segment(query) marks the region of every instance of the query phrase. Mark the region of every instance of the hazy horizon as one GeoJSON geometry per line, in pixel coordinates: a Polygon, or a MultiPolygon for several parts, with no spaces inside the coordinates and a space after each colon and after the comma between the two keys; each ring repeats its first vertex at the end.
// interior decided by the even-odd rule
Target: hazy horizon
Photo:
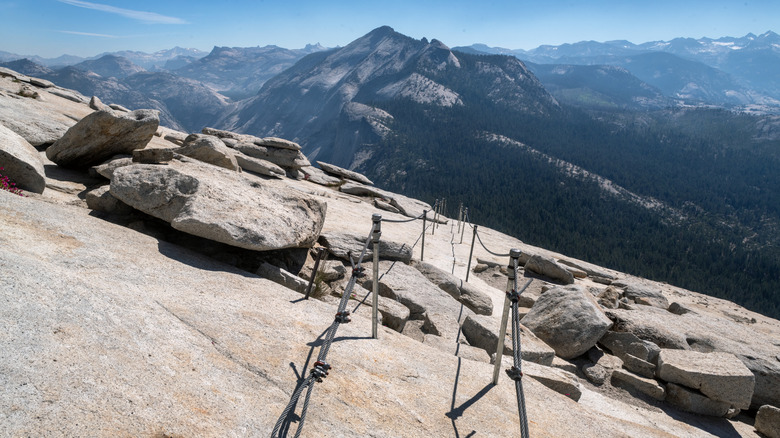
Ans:
{"type": "Polygon", "coordinates": [[[327,47],[343,46],[384,24],[412,38],[436,38],[451,47],[479,44],[510,49],[532,49],[541,45],[557,45],[582,41],[628,40],[636,44],[682,37],[701,38],[741,37],[750,33],[758,35],[777,28],[774,17],[780,16],[780,2],[754,1],[736,3],[722,0],[709,1],[635,3],[616,0],[597,0],[584,4],[569,0],[543,3],[495,1],[477,5],[463,0],[423,2],[399,0],[391,7],[353,0],[331,4],[310,1],[290,2],[237,0],[217,3],[198,0],[135,1],[130,4],[115,0],[0,0],[0,14],[5,18],[0,37],[4,41],[0,50],[17,54],[54,58],[64,55],[90,57],[105,52],[132,50],[150,53],[175,47],[194,48],[208,52],[215,46],[246,47],[273,45],[293,49],[319,43],[327,47]]]}

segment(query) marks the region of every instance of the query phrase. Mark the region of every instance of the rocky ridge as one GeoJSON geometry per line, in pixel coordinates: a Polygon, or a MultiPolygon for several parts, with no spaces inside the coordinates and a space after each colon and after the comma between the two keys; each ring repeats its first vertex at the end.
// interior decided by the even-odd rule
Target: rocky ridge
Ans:
{"type": "MultiPolygon", "coordinates": [[[[100,147],[79,154],[85,165],[58,166],[44,152],[65,137],[88,136],[67,150],[98,143],[100,134],[120,140],[131,136],[106,129],[84,129],[98,113],[114,114],[118,120],[130,113],[64,97],[78,94],[5,70],[0,77],[0,145],[7,154],[5,138],[26,142],[25,165],[7,174],[18,181],[42,166],[45,188],[24,198],[0,190],[0,264],[2,349],[0,367],[5,390],[0,399],[0,423],[13,435],[268,435],[300,377],[306,373],[320,333],[333,320],[334,302],[345,291],[351,246],[368,237],[373,213],[395,221],[415,218],[428,205],[383,191],[345,189],[363,186],[336,168],[316,170],[293,143],[205,129],[196,136],[161,128],[106,160],[100,147]],[[219,165],[257,149],[280,170],[273,175],[219,165]],[[302,301],[300,286],[311,278],[316,248],[325,248],[331,257],[315,276],[316,300],[302,301]],[[208,155],[187,151],[187,137],[210,144],[208,155]],[[59,123],[57,130],[30,128],[27,115],[37,121],[59,123]],[[381,199],[399,199],[397,213],[374,206],[381,199]],[[244,242],[268,241],[273,234],[274,245],[257,247],[244,242]]],[[[481,240],[487,247],[522,250],[520,274],[530,284],[521,297],[526,396],[532,436],[759,436],[754,428],[755,409],[761,408],[757,429],[770,437],[780,399],[780,323],[727,302],[615,272],[530,245],[480,226],[481,240]]],[[[352,323],[343,327],[333,348],[331,377],[318,385],[305,427],[323,436],[454,436],[471,431],[484,436],[510,436],[519,428],[512,384],[504,375],[497,386],[489,385],[506,285],[506,261],[476,246],[474,274],[464,283],[470,246],[455,243],[457,220],[444,221],[426,238],[423,262],[420,221],[383,223],[379,257],[382,328],[378,340],[370,340],[370,308],[360,302],[369,292],[356,287],[352,323]]],[[[369,262],[361,285],[371,289],[369,262]]]]}

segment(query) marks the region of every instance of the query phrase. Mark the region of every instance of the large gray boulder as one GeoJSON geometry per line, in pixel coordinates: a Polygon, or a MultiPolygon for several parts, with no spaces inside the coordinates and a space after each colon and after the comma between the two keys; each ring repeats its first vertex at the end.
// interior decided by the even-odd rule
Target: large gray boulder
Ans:
{"type": "Polygon", "coordinates": [[[260,146],[254,143],[240,142],[232,147],[240,152],[251,157],[262,159],[273,163],[285,169],[299,169],[311,165],[307,158],[298,150],[287,149],[265,146],[260,146]]]}
{"type": "Polygon", "coordinates": [[[592,295],[581,286],[570,286],[566,287],[555,287],[542,294],[528,313],[521,322],[555,350],[557,355],[565,359],[570,359],[578,356],[588,351],[611,327],[612,323],[604,314],[592,295]]]}
{"type": "Polygon", "coordinates": [[[135,149],[143,149],[153,137],[159,125],[159,113],[155,110],[137,110],[129,113],[109,111],[96,111],[85,117],[68,130],[64,135],[46,150],[47,157],[52,161],[63,167],[84,168],[101,163],[111,157],[118,154],[129,154],[135,149]]]}
{"type": "Polygon", "coordinates": [[[703,415],[721,417],[726,416],[731,408],[729,403],[710,399],[700,393],[679,385],[672,383],[667,383],[666,388],[667,392],[665,401],[685,411],[703,415]]]}
{"type": "Polygon", "coordinates": [[[135,208],[166,221],[175,229],[212,240],[243,248],[261,251],[295,247],[309,247],[316,241],[324,222],[327,204],[301,192],[282,186],[273,186],[256,179],[250,180],[237,173],[204,164],[174,161],[167,165],[131,165],[114,170],[110,191],[116,198],[135,208]]]}
{"type": "Polygon", "coordinates": [[[327,163],[320,161],[316,161],[316,164],[324,171],[329,174],[359,182],[360,183],[369,185],[373,185],[373,182],[362,174],[327,163]]]}
{"type": "Polygon", "coordinates": [[[570,284],[574,283],[574,276],[566,267],[549,257],[534,255],[525,263],[525,269],[545,276],[564,284],[570,284]]]}
{"type": "Polygon", "coordinates": [[[764,405],[758,410],[755,421],[755,429],[769,438],[780,438],[780,408],[769,405],[764,405]]]}
{"type": "Polygon", "coordinates": [[[11,130],[0,124],[0,168],[0,175],[7,177],[20,189],[35,193],[42,193],[46,187],[44,167],[41,158],[35,148],[23,138],[11,130]]]}
{"type": "Polygon", "coordinates": [[[451,274],[425,262],[413,261],[412,265],[420,271],[430,281],[452,296],[452,297],[461,302],[477,314],[486,315],[491,315],[493,311],[493,305],[492,301],[488,295],[484,293],[475,286],[465,282],[451,274]]]}
{"type": "MultiPolygon", "coordinates": [[[[541,383],[547,387],[575,401],[579,401],[582,395],[582,387],[579,378],[573,373],[557,368],[538,364],[534,362],[527,361],[523,361],[521,366],[524,377],[529,377],[541,383]]],[[[513,362],[511,357],[504,357],[502,365],[506,368],[512,367],[513,362]]]]}
{"type": "Polygon", "coordinates": [[[625,288],[623,295],[627,299],[631,300],[637,304],[648,305],[664,309],[669,309],[669,304],[668,300],[661,291],[646,286],[635,284],[628,284],[625,288]]]}
{"type": "MultiPolygon", "coordinates": [[[[368,235],[362,236],[347,232],[329,232],[320,234],[319,241],[334,256],[343,260],[349,261],[349,253],[356,262],[362,252],[364,246],[368,235]]],[[[412,248],[409,244],[395,242],[388,240],[380,240],[379,247],[379,256],[381,260],[389,260],[400,261],[404,263],[410,263],[412,256],[412,248]]],[[[364,262],[371,262],[373,255],[373,242],[369,242],[364,258],[364,262]]]]}
{"type": "Polygon", "coordinates": [[[234,151],[226,146],[218,137],[201,134],[191,134],[185,140],[184,145],[175,151],[178,153],[203,162],[235,171],[239,171],[239,166],[234,151]]]}
{"type": "MultiPolygon", "coordinates": [[[[462,333],[470,345],[484,349],[489,355],[495,355],[498,339],[499,324],[494,320],[481,315],[466,316],[462,326],[462,333]]],[[[547,366],[551,366],[555,356],[555,351],[536,336],[524,326],[520,324],[521,357],[524,361],[528,361],[547,366]]],[[[508,324],[503,354],[513,355],[511,336],[511,323],[508,324]]]]}
{"type": "MultiPolygon", "coordinates": [[[[375,187],[362,184],[355,182],[349,181],[338,187],[341,192],[357,196],[364,196],[387,199],[391,205],[400,211],[404,215],[408,217],[418,217],[422,216],[423,212],[427,211],[427,217],[429,221],[433,221],[434,216],[433,209],[430,205],[424,202],[398,194],[379,189],[375,187]]],[[[437,223],[448,224],[448,219],[443,217],[437,219],[437,223]]]]}
{"type": "MultiPolygon", "coordinates": [[[[460,329],[460,320],[473,314],[472,312],[429,281],[416,269],[406,264],[389,261],[379,261],[379,295],[393,299],[407,307],[410,311],[409,320],[406,324],[405,331],[414,325],[413,320],[423,321],[420,327],[424,334],[433,334],[455,342],[460,329]]],[[[363,278],[361,283],[363,287],[370,290],[373,286],[372,272],[370,273],[371,263],[366,263],[367,275],[363,278]]]]}
{"type": "Polygon", "coordinates": [[[277,177],[277,178],[285,176],[285,171],[279,166],[269,161],[244,155],[244,154],[236,151],[235,157],[239,166],[244,170],[259,174],[265,176],[277,177]]]}
{"type": "Polygon", "coordinates": [[[733,354],[716,352],[710,353],[702,353],[694,351],[662,349],[659,357],[658,376],[665,381],[676,383],[690,388],[697,389],[709,398],[718,401],[723,402],[740,409],[749,409],[755,385],[755,378],[749,369],[733,354]]]}
{"type": "Polygon", "coordinates": [[[777,358],[778,352],[776,337],[755,329],[753,324],[740,323],[727,315],[716,312],[700,310],[679,315],[653,306],[635,306],[634,310],[617,309],[606,311],[607,315],[615,322],[613,330],[631,333],[643,340],[650,341],[662,348],[681,349],[705,352],[724,352],[734,354],[755,376],[755,385],[751,407],[756,409],[765,404],[780,405],[780,362],[777,358]]]}

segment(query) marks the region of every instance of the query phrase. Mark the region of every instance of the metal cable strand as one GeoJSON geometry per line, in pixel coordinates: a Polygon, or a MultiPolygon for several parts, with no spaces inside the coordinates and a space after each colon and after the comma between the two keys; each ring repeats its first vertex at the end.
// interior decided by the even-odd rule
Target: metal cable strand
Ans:
{"type": "MultiPolygon", "coordinates": [[[[511,302],[512,319],[513,362],[514,368],[518,371],[520,376],[522,376],[522,357],[520,337],[520,327],[518,305],[518,301],[516,296],[511,302]]],[[[523,388],[521,379],[517,379],[515,382],[521,431],[521,438],[529,438],[528,423],[526,413],[525,400],[523,388]]],[[[517,291],[518,259],[513,257],[513,267],[514,271],[513,288],[513,293],[522,293],[517,291]]],[[[530,282],[525,285],[524,291],[530,282]]]]}
{"type": "Polygon", "coordinates": [[[298,438],[302,430],[312,391],[314,382],[319,381],[327,375],[327,371],[330,367],[325,360],[338,328],[341,323],[339,316],[345,311],[349,297],[355,284],[357,276],[360,272],[360,267],[364,258],[375,227],[373,225],[369,236],[364,245],[357,263],[353,268],[353,273],[346,287],[339,304],[336,318],[328,329],[325,338],[318,354],[317,362],[307,378],[293,394],[288,404],[283,411],[278,420],[272,432],[272,438],[278,438],[280,429],[285,420],[289,415],[293,408],[297,403],[303,390],[307,389],[298,427],[294,436],[298,438]],[[325,375],[321,375],[317,369],[317,365],[322,363],[326,364],[325,375]]]}
{"type": "Polygon", "coordinates": [[[419,216],[405,220],[400,220],[382,219],[382,222],[395,223],[404,223],[411,222],[413,221],[422,219],[424,215],[423,214],[419,215],[419,216]]]}
{"type": "MultiPolygon", "coordinates": [[[[300,422],[296,431],[294,438],[299,438],[302,431],[305,419],[306,414],[310,400],[310,399],[314,386],[312,383],[308,388],[304,401],[302,409],[300,418],[300,422]]],[[[522,392],[522,387],[521,390],[522,392]]]]}
{"type": "MultiPolygon", "coordinates": [[[[313,376],[308,376],[296,390],[290,400],[288,404],[283,411],[273,429],[272,433],[272,437],[275,438],[279,436],[278,434],[284,422],[288,417],[293,408],[297,403],[303,390],[305,389],[313,383],[313,376]]],[[[300,424],[298,428],[300,429],[300,424]]]]}
{"type": "Polygon", "coordinates": [[[478,231],[475,233],[480,244],[487,252],[497,257],[509,257],[510,253],[503,254],[499,254],[492,251],[487,248],[481,240],[481,236],[480,238],[479,233],[478,231]]]}

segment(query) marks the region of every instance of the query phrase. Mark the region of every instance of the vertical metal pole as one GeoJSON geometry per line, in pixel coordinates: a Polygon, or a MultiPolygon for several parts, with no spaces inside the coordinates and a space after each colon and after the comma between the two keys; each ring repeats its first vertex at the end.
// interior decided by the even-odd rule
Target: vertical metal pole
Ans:
{"type": "Polygon", "coordinates": [[[473,234],[472,241],[467,269],[466,277],[465,282],[468,282],[470,271],[471,262],[476,239],[477,229],[478,225],[474,225],[473,230],[473,234]]]}
{"type": "Polygon", "coordinates": [[[424,262],[424,254],[425,240],[426,228],[427,214],[428,210],[424,210],[423,213],[423,229],[422,234],[421,251],[421,255],[420,260],[424,262]]]}
{"type": "Polygon", "coordinates": [[[441,202],[438,198],[434,206],[434,216],[432,222],[432,235],[434,235],[437,224],[437,219],[438,213],[440,206],[440,202],[441,202]]]}
{"type": "Polygon", "coordinates": [[[313,284],[315,280],[316,274],[317,274],[320,262],[325,251],[325,248],[319,248],[316,257],[315,262],[311,276],[310,281],[306,290],[305,297],[306,301],[309,299],[313,284]]]}
{"type": "Polygon", "coordinates": [[[463,204],[461,203],[459,204],[458,223],[458,227],[457,232],[460,233],[461,231],[461,224],[463,217],[463,204]]]}
{"type": "Polygon", "coordinates": [[[378,326],[378,282],[379,260],[380,247],[381,225],[382,216],[379,214],[373,214],[372,219],[374,228],[372,236],[373,246],[373,286],[372,309],[372,338],[377,340],[378,336],[377,324],[378,326]]]}
{"type": "Polygon", "coordinates": [[[468,208],[465,208],[465,210],[463,218],[463,228],[461,229],[461,233],[460,244],[462,244],[463,240],[463,236],[465,231],[466,221],[467,216],[468,218],[468,208]]]}
{"type": "Polygon", "coordinates": [[[499,372],[502,361],[508,316],[510,307],[509,293],[513,290],[515,277],[514,262],[520,255],[520,251],[516,249],[512,249],[510,252],[510,258],[508,268],[508,278],[502,316],[502,321],[500,326],[495,358],[493,378],[492,382],[494,385],[498,384],[499,372]]]}

